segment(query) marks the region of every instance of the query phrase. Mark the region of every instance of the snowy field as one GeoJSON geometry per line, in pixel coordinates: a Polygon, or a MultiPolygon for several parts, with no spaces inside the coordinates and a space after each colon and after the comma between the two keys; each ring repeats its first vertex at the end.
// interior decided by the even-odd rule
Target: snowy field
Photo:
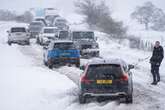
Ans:
{"type": "MultiPolygon", "coordinates": [[[[74,67],[66,67],[66,66],[56,69],[51,70],[44,66],[42,61],[43,57],[43,52],[42,47],[38,45],[32,40],[30,46],[22,46],[16,45],[8,46],[6,42],[7,38],[7,34],[6,32],[11,26],[18,25],[17,23],[9,22],[0,22],[0,71],[0,110],[165,110],[165,91],[165,69],[162,67],[165,67],[165,61],[163,61],[160,71],[161,77],[161,82],[156,86],[151,86],[152,79],[150,71],[150,65],[148,60],[142,62],[138,64],[133,72],[134,92],[134,100],[133,104],[119,104],[118,101],[108,101],[100,103],[96,102],[92,102],[84,105],[80,105],[78,101],[78,91],[79,93],[78,84],[79,78],[82,71],[74,67]]],[[[100,45],[101,57],[108,58],[115,57],[124,59],[127,62],[131,64],[137,64],[138,61],[147,57],[151,55],[151,53],[137,50],[133,50],[127,47],[121,45],[108,39],[102,33],[97,33],[99,45],[100,45]]],[[[81,59],[82,63],[83,64],[89,61],[87,60],[81,59]]],[[[24,23],[20,25],[25,25],[24,23]]]]}

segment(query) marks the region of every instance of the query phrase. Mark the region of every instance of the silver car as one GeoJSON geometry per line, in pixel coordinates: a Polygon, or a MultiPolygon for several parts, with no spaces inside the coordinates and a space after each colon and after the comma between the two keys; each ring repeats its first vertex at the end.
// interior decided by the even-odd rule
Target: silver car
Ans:
{"type": "Polygon", "coordinates": [[[30,40],[28,39],[30,39],[30,35],[28,31],[25,27],[12,27],[8,32],[7,30],[8,36],[8,44],[11,45],[13,43],[21,44],[25,44],[29,45],[30,44],[30,40]]]}

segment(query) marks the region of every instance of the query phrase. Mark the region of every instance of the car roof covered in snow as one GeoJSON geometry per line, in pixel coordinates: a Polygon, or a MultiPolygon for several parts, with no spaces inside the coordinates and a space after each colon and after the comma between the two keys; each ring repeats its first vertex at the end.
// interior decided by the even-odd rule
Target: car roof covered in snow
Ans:
{"type": "Polygon", "coordinates": [[[55,40],[57,41],[52,41],[52,43],[73,43],[73,41],[69,40],[55,40]]]}
{"type": "Polygon", "coordinates": [[[43,29],[59,29],[56,27],[43,27],[43,29]]]}
{"type": "Polygon", "coordinates": [[[33,19],[45,19],[45,17],[36,17],[33,19]]]}
{"type": "Polygon", "coordinates": [[[17,26],[15,27],[11,27],[11,29],[14,28],[25,28],[26,30],[26,27],[20,26],[21,27],[17,26]]]}
{"type": "Polygon", "coordinates": [[[44,23],[41,21],[33,21],[29,24],[36,23],[44,23]]]}
{"type": "Polygon", "coordinates": [[[88,65],[94,65],[107,64],[114,64],[123,66],[127,64],[126,63],[124,60],[117,58],[111,58],[107,59],[101,58],[94,58],[96,59],[91,59],[93,60],[89,62],[88,65]]]}
{"type": "Polygon", "coordinates": [[[82,30],[72,30],[72,32],[93,32],[95,31],[89,30],[84,30],[86,29],[82,30]]]}

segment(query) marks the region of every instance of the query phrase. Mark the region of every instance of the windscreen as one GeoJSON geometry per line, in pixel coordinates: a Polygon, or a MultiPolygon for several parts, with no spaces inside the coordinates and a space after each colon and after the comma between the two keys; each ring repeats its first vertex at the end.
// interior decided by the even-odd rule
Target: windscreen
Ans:
{"type": "Polygon", "coordinates": [[[43,19],[38,18],[34,20],[36,21],[40,21],[44,23],[46,26],[46,21],[43,19]]]}
{"type": "Polygon", "coordinates": [[[94,39],[94,33],[92,32],[73,32],[73,38],[74,40],[81,39],[94,39]]]}
{"type": "Polygon", "coordinates": [[[90,79],[101,79],[112,78],[112,75],[115,79],[116,78],[120,77],[123,73],[120,65],[112,64],[105,64],[101,65],[90,65],[87,71],[87,77],[90,79]]]}
{"type": "Polygon", "coordinates": [[[75,45],[72,43],[55,43],[54,45],[54,49],[59,49],[66,50],[71,49],[75,49],[75,45]]]}
{"type": "Polygon", "coordinates": [[[26,32],[26,29],[24,28],[12,28],[11,30],[12,34],[14,32],[26,32]]]}
{"type": "Polygon", "coordinates": [[[58,31],[55,29],[44,29],[44,33],[56,33],[58,31]]]}
{"type": "Polygon", "coordinates": [[[59,35],[59,39],[68,39],[69,35],[69,32],[67,31],[60,31],[59,35]]]}
{"type": "Polygon", "coordinates": [[[34,22],[29,25],[33,26],[42,26],[42,23],[38,22],[34,22]]]}
{"type": "Polygon", "coordinates": [[[66,23],[66,20],[62,19],[59,19],[55,22],[66,23]]]}

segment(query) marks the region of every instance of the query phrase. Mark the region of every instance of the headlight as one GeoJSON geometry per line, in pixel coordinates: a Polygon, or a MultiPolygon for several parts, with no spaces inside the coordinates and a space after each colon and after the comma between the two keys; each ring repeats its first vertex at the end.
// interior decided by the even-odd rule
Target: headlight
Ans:
{"type": "Polygon", "coordinates": [[[44,36],[43,39],[45,41],[49,40],[48,39],[48,38],[44,36]]]}
{"type": "Polygon", "coordinates": [[[96,45],[92,45],[92,48],[98,48],[98,44],[94,44],[96,45]]]}

